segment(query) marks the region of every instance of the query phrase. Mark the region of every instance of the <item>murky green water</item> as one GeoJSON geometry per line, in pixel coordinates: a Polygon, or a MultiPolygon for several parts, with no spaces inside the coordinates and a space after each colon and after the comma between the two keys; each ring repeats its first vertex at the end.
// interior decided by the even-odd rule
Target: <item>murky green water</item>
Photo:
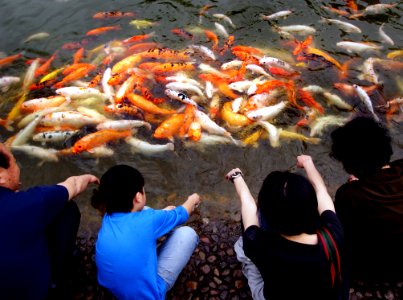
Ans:
{"type": "MultiPolygon", "coordinates": [[[[345,34],[336,27],[318,22],[321,16],[329,18],[339,18],[323,10],[322,5],[342,6],[345,1],[210,1],[114,1],[0,0],[0,52],[10,55],[22,52],[26,58],[47,57],[61,48],[64,43],[83,40],[88,30],[102,26],[121,25],[123,30],[108,33],[89,41],[86,50],[114,39],[120,40],[130,36],[156,31],[156,36],[152,39],[167,47],[182,49],[191,43],[169,32],[173,28],[188,28],[192,26],[201,26],[206,29],[214,30],[213,13],[226,13],[238,27],[234,31],[223,22],[230,34],[234,34],[236,44],[287,51],[291,50],[268,23],[259,18],[259,14],[270,14],[281,10],[292,9],[294,13],[286,19],[274,23],[281,25],[305,24],[315,27],[317,31],[314,36],[315,46],[326,51],[342,62],[349,59],[350,55],[336,46],[337,41],[346,40],[379,42],[378,27],[385,22],[384,30],[395,42],[394,46],[385,46],[380,53],[371,55],[383,58],[391,51],[402,48],[402,5],[381,16],[350,21],[361,29],[363,34],[345,34]],[[102,11],[128,11],[137,13],[137,18],[156,21],[160,24],[150,29],[138,30],[129,24],[130,18],[99,20],[92,19],[93,14],[102,11]],[[50,37],[42,40],[22,43],[28,36],[39,32],[48,32],[50,37]],[[208,12],[199,25],[199,9],[206,4],[215,5],[208,12]]],[[[328,157],[330,140],[328,130],[319,145],[309,145],[298,141],[282,142],[282,147],[273,149],[267,140],[260,142],[259,146],[242,148],[231,145],[208,146],[203,149],[185,148],[180,140],[175,142],[175,152],[162,154],[150,157],[142,154],[132,154],[124,143],[112,147],[116,151],[113,157],[99,160],[76,157],[62,158],[58,164],[48,163],[38,166],[38,160],[19,153],[15,154],[21,166],[23,186],[58,182],[71,175],[89,172],[99,176],[114,164],[123,163],[137,167],[145,175],[148,203],[159,208],[169,204],[178,204],[193,192],[199,193],[205,201],[200,209],[201,217],[213,218],[234,216],[239,208],[232,185],[224,180],[225,172],[234,167],[240,167],[244,172],[252,192],[256,194],[265,175],[272,170],[293,168],[297,154],[305,153],[312,155],[332,194],[347,177],[340,165],[328,157]]],[[[95,235],[101,219],[89,204],[90,191],[77,199],[82,211],[81,235],[95,235]]],[[[299,80],[303,85],[314,84],[329,88],[338,80],[335,68],[323,67],[304,72],[299,80]]],[[[395,81],[399,71],[377,70],[384,85],[382,95],[387,101],[402,94],[395,81]]],[[[403,157],[403,146],[402,123],[391,122],[390,126],[394,141],[394,158],[403,157]]],[[[10,66],[0,69],[0,76],[21,76],[27,68],[22,59],[10,66]]],[[[4,117],[10,108],[10,99],[17,91],[11,91],[6,94],[0,94],[0,116],[4,117]]],[[[61,50],[54,66],[71,62],[72,51],[61,50]]],[[[294,124],[298,117],[291,113],[281,117],[279,124],[283,127],[294,124]]],[[[359,71],[353,68],[346,83],[357,83],[356,78],[359,71]]],[[[351,115],[330,107],[326,107],[326,113],[351,115]]],[[[360,65],[370,54],[354,57],[356,65],[360,65]]],[[[1,129],[1,136],[3,141],[14,133],[1,129]]],[[[377,1],[357,1],[361,9],[377,1]]],[[[195,43],[210,45],[203,37],[198,37],[195,43]]],[[[360,102],[357,97],[348,100],[354,105],[360,102]]]]}

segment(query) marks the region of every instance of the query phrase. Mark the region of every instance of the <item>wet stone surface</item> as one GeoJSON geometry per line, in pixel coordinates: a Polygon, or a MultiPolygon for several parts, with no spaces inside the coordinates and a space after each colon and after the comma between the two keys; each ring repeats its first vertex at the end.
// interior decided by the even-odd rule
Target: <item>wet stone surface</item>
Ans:
{"type": "MultiPolygon", "coordinates": [[[[237,261],[233,246],[242,231],[238,222],[223,220],[204,222],[196,220],[189,223],[199,234],[200,240],[199,244],[186,267],[178,278],[174,287],[167,295],[166,299],[179,300],[190,299],[200,300],[205,299],[228,300],[252,299],[246,279],[241,270],[241,264],[237,261]]],[[[88,299],[111,300],[115,298],[97,284],[94,250],[95,239],[84,240],[79,238],[76,243],[82,253],[76,263],[74,278],[70,285],[71,299],[88,299]]],[[[371,284],[363,282],[355,282],[350,290],[350,300],[357,300],[382,299],[395,300],[403,299],[403,282],[396,283],[371,284]]]]}

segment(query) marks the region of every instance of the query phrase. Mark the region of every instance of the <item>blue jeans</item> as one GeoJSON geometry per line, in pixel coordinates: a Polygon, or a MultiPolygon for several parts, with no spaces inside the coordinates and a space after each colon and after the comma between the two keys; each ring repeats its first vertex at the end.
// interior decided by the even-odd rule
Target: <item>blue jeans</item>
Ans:
{"type": "Polygon", "coordinates": [[[167,291],[173,287],[178,276],[189,260],[195,249],[198,244],[198,237],[196,232],[190,226],[183,226],[175,229],[168,233],[167,239],[157,248],[158,264],[158,274],[165,282],[167,286],[167,291]]]}

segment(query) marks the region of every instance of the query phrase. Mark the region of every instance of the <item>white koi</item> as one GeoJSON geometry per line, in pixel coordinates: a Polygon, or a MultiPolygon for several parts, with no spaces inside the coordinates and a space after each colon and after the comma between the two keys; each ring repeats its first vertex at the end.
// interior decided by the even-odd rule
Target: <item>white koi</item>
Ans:
{"type": "Polygon", "coordinates": [[[38,32],[40,33],[33,34],[31,35],[23,41],[23,43],[27,43],[31,41],[37,40],[41,40],[49,37],[50,35],[49,33],[45,32],[38,32]]]}
{"type": "Polygon", "coordinates": [[[20,78],[19,77],[11,76],[5,76],[0,78],[0,90],[1,88],[2,92],[6,92],[9,88],[12,85],[16,83],[20,82],[20,78]]]}
{"type": "Polygon", "coordinates": [[[371,51],[377,51],[383,49],[381,48],[383,47],[373,43],[366,43],[354,42],[346,41],[343,41],[336,43],[337,46],[344,49],[345,50],[350,53],[353,53],[360,54],[364,52],[371,51]]]}
{"type": "Polygon", "coordinates": [[[278,29],[283,32],[291,33],[295,34],[306,35],[314,34],[316,31],[316,29],[310,26],[304,25],[292,25],[288,26],[279,26],[278,29]]]}
{"type": "Polygon", "coordinates": [[[374,120],[378,122],[379,120],[378,116],[375,113],[373,107],[372,102],[370,98],[366,92],[362,89],[362,87],[355,84],[353,86],[357,93],[360,99],[371,113],[373,115],[374,119],[374,120]]]}
{"type": "Polygon", "coordinates": [[[303,87],[302,90],[308,92],[312,93],[316,93],[321,94],[319,93],[324,93],[325,91],[321,86],[315,85],[308,85],[310,86],[303,87]]]}
{"type": "Polygon", "coordinates": [[[338,127],[342,126],[348,122],[349,118],[345,117],[337,116],[333,115],[329,115],[327,116],[319,117],[315,119],[310,128],[310,135],[311,137],[316,136],[321,136],[326,128],[330,126],[338,126],[338,127]]]}
{"type": "Polygon", "coordinates": [[[218,76],[225,78],[229,78],[230,77],[226,74],[214,68],[207,64],[202,63],[200,64],[199,64],[198,68],[203,72],[217,75],[218,76]]]}
{"type": "Polygon", "coordinates": [[[222,64],[220,68],[223,70],[225,70],[239,68],[242,66],[243,62],[244,61],[238,60],[234,60],[227,62],[223,64],[222,64]]]}
{"type": "Polygon", "coordinates": [[[19,131],[14,140],[12,141],[11,146],[18,146],[26,144],[29,139],[30,139],[34,132],[36,127],[37,127],[43,116],[43,112],[42,114],[40,114],[23,129],[24,130],[19,131]]]}
{"type": "Polygon", "coordinates": [[[56,94],[62,95],[66,97],[68,97],[72,99],[80,99],[92,97],[97,97],[107,101],[108,97],[106,94],[102,93],[97,89],[93,88],[85,88],[70,86],[72,87],[67,87],[61,88],[56,90],[56,94]]]}
{"type": "Polygon", "coordinates": [[[180,73],[180,72],[173,76],[169,76],[165,78],[168,81],[174,81],[178,82],[189,83],[200,88],[204,87],[197,81],[191,78],[187,77],[188,76],[184,73],[180,73]]]}
{"type": "Polygon", "coordinates": [[[131,151],[134,152],[141,153],[147,155],[151,155],[167,151],[174,151],[174,145],[173,143],[161,144],[151,144],[145,141],[132,137],[129,138],[125,140],[131,147],[131,151]]]}
{"type": "Polygon", "coordinates": [[[343,31],[349,33],[360,33],[362,32],[361,29],[354,25],[350,23],[342,21],[335,19],[329,19],[322,17],[320,22],[325,23],[335,24],[337,26],[343,31]]]}
{"type": "Polygon", "coordinates": [[[203,57],[206,58],[213,60],[217,60],[216,59],[214,52],[207,47],[202,45],[191,45],[187,47],[192,50],[194,51],[192,52],[196,52],[202,54],[203,57]]]}
{"type": "Polygon", "coordinates": [[[273,79],[273,77],[269,74],[260,66],[253,64],[248,64],[246,67],[246,69],[253,73],[257,73],[258,74],[263,75],[270,79],[273,79]]]}
{"type": "Polygon", "coordinates": [[[44,163],[45,161],[48,162],[58,162],[58,155],[57,157],[58,150],[47,148],[47,149],[31,145],[19,145],[17,146],[11,146],[11,150],[14,151],[21,151],[30,156],[35,157],[41,160],[42,161],[38,164],[40,165],[44,163]]]}
{"type": "Polygon", "coordinates": [[[374,64],[378,59],[371,57],[367,59],[366,59],[363,64],[361,68],[362,72],[358,77],[361,80],[366,80],[375,84],[379,84],[380,83],[378,77],[379,76],[375,73],[374,64]]]}
{"type": "Polygon", "coordinates": [[[226,129],[222,127],[217,124],[212,120],[204,113],[198,110],[196,110],[195,114],[196,120],[200,125],[201,127],[210,133],[214,134],[227,136],[231,136],[231,135],[226,129]]]}
{"type": "Polygon", "coordinates": [[[231,104],[232,111],[235,113],[239,113],[237,112],[239,111],[242,104],[244,100],[243,96],[238,98],[234,99],[231,104]]]}
{"type": "Polygon", "coordinates": [[[206,81],[205,86],[205,93],[207,97],[207,98],[211,99],[212,98],[215,91],[215,89],[213,85],[210,81],[206,81]]]}
{"type": "Polygon", "coordinates": [[[379,30],[379,34],[381,38],[381,40],[385,43],[390,45],[394,45],[394,41],[383,31],[384,22],[380,27],[379,30]]]}
{"type": "Polygon", "coordinates": [[[184,93],[169,89],[166,89],[164,92],[166,95],[172,99],[177,100],[183,103],[192,105],[193,106],[197,108],[198,106],[198,105],[195,101],[191,99],[185,94],[184,93]]]}
{"type": "Polygon", "coordinates": [[[40,58],[36,59],[32,62],[27,71],[24,78],[22,88],[23,93],[27,93],[29,92],[29,88],[34,81],[35,79],[35,72],[39,66],[39,59],[40,58]]]}
{"type": "Polygon", "coordinates": [[[265,56],[259,60],[259,63],[265,66],[270,66],[278,67],[290,72],[295,72],[294,68],[291,65],[284,61],[280,59],[273,57],[269,57],[265,56]]]}
{"type": "Polygon", "coordinates": [[[270,145],[274,148],[280,146],[280,137],[279,130],[272,124],[266,121],[259,121],[256,123],[260,125],[268,132],[269,136],[270,145]]]}
{"type": "Polygon", "coordinates": [[[325,91],[324,93],[323,91],[323,96],[327,99],[329,103],[341,109],[350,111],[353,110],[353,107],[342,99],[342,98],[335,94],[331,94],[330,92],[325,91]]]}
{"type": "Polygon", "coordinates": [[[137,120],[109,120],[101,123],[97,125],[96,130],[110,129],[122,131],[123,131],[144,126],[147,130],[151,130],[151,124],[145,121],[137,120]]]}
{"type": "Polygon", "coordinates": [[[245,81],[239,81],[230,83],[228,86],[229,88],[237,91],[241,93],[243,93],[247,91],[254,83],[253,82],[248,80],[243,80],[245,81]]]}
{"type": "Polygon", "coordinates": [[[267,106],[255,110],[249,111],[245,114],[248,118],[254,121],[261,120],[266,120],[271,119],[277,116],[280,112],[284,110],[286,106],[286,101],[282,101],[277,104],[271,106],[267,106]]]}
{"type": "Polygon", "coordinates": [[[34,135],[33,134],[32,140],[37,142],[41,142],[43,144],[47,143],[60,144],[64,142],[73,135],[79,131],[77,130],[67,130],[63,131],[61,130],[57,130],[55,131],[51,131],[38,133],[34,135]]]}
{"type": "Polygon", "coordinates": [[[204,95],[200,88],[189,83],[177,82],[171,82],[166,85],[166,88],[172,90],[180,92],[184,91],[194,93],[202,97],[204,97],[204,95]]]}
{"type": "Polygon", "coordinates": [[[111,68],[107,68],[104,72],[101,83],[103,91],[109,101],[113,104],[114,104],[114,98],[115,92],[113,86],[109,86],[108,82],[112,76],[111,73],[111,68]]]}
{"type": "Polygon", "coordinates": [[[85,158],[98,158],[111,157],[114,155],[114,151],[111,149],[105,146],[100,146],[98,147],[93,148],[89,151],[84,151],[79,154],[81,156],[85,158]]]}
{"type": "Polygon", "coordinates": [[[289,16],[293,12],[290,10],[284,10],[268,15],[264,15],[262,14],[260,15],[261,19],[266,21],[275,20],[289,16]]]}
{"type": "Polygon", "coordinates": [[[386,13],[389,10],[397,6],[397,3],[392,3],[394,4],[376,4],[367,6],[364,10],[362,14],[367,16],[368,15],[377,15],[386,13]]]}
{"type": "Polygon", "coordinates": [[[225,14],[221,14],[217,13],[212,15],[214,16],[213,17],[217,18],[218,19],[226,21],[231,27],[235,29],[236,27],[233,23],[231,19],[227,16],[225,14]]]}
{"type": "Polygon", "coordinates": [[[89,108],[82,106],[80,106],[76,108],[77,112],[81,113],[85,115],[89,116],[102,121],[106,121],[109,119],[105,117],[105,115],[99,113],[97,110],[89,108]]]}
{"type": "Polygon", "coordinates": [[[80,128],[86,125],[96,125],[102,122],[103,120],[89,116],[83,114],[75,111],[66,111],[62,112],[54,112],[46,115],[41,119],[40,124],[44,126],[61,126],[65,125],[74,127],[75,128],[80,128]]]}
{"type": "Polygon", "coordinates": [[[219,23],[215,22],[215,27],[219,35],[225,38],[228,38],[229,36],[228,32],[227,31],[224,26],[219,23]]]}

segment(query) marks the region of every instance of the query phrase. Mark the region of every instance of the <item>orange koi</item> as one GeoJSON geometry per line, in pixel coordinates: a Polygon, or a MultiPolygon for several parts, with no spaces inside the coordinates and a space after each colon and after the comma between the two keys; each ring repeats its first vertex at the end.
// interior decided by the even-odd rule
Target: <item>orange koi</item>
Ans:
{"type": "Polygon", "coordinates": [[[281,68],[275,67],[268,67],[268,71],[273,75],[275,75],[283,77],[290,77],[298,75],[300,73],[293,71],[295,72],[292,72],[285,70],[281,68]]]}
{"type": "Polygon", "coordinates": [[[232,35],[230,35],[226,41],[223,46],[220,50],[219,52],[221,56],[222,55],[230,48],[231,48],[234,43],[235,37],[232,35]]]}
{"type": "Polygon", "coordinates": [[[33,62],[38,60],[40,64],[42,64],[46,62],[48,60],[44,58],[32,58],[34,59],[29,59],[25,61],[26,66],[27,65],[31,65],[33,62]]]}
{"type": "Polygon", "coordinates": [[[279,80],[270,80],[262,84],[257,84],[257,89],[255,93],[258,94],[260,94],[264,92],[268,92],[272,90],[280,87],[284,87],[286,86],[286,82],[279,80]]]}
{"type": "Polygon", "coordinates": [[[187,134],[188,139],[190,139],[194,141],[199,141],[201,137],[201,127],[200,123],[193,121],[190,125],[187,134]]]}
{"type": "Polygon", "coordinates": [[[218,90],[225,96],[229,98],[230,98],[234,99],[240,97],[231,90],[226,82],[219,82],[217,86],[218,90]]]}
{"type": "Polygon", "coordinates": [[[138,68],[144,70],[150,71],[155,67],[161,64],[160,62],[144,62],[146,63],[142,63],[138,65],[138,68]]]}
{"type": "Polygon", "coordinates": [[[108,81],[108,85],[114,86],[119,85],[123,82],[125,81],[128,76],[128,74],[124,73],[119,73],[112,75],[110,79],[108,81]]]}
{"type": "Polygon", "coordinates": [[[142,43],[133,45],[128,49],[127,54],[134,54],[146,51],[154,48],[158,48],[159,46],[159,44],[158,43],[150,42],[148,43],[142,43]]]}
{"type": "Polygon", "coordinates": [[[131,136],[131,130],[124,131],[120,131],[109,129],[103,129],[85,136],[76,142],[73,146],[72,153],[77,154],[85,151],[89,151],[94,148],[103,145],[107,143],[131,136]]]}
{"type": "Polygon", "coordinates": [[[237,45],[237,46],[232,47],[231,50],[233,52],[243,52],[247,53],[251,55],[254,54],[259,55],[263,55],[263,52],[260,50],[256,48],[248,46],[237,45]]]}
{"type": "Polygon", "coordinates": [[[342,70],[342,66],[337,60],[332,57],[327,53],[323,51],[316,48],[311,47],[307,47],[305,51],[307,54],[311,54],[323,57],[326,60],[330,62],[336,66],[339,70],[342,70]]]}
{"type": "Polygon", "coordinates": [[[150,38],[154,36],[155,34],[155,32],[150,32],[152,33],[141,35],[139,35],[133,36],[122,41],[124,44],[133,43],[145,40],[150,38]]]}
{"type": "Polygon", "coordinates": [[[154,98],[153,94],[151,92],[148,88],[141,86],[140,88],[141,94],[143,97],[149,101],[153,102],[155,104],[159,104],[165,102],[165,99],[161,98],[154,98]]]}
{"type": "Polygon", "coordinates": [[[307,105],[314,108],[321,114],[325,113],[324,112],[324,109],[320,104],[316,102],[314,98],[310,92],[299,89],[298,92],[299,98],[307,105]]]}
{"type": "Polygon", "coordinates": [[[51,64],[56,57],[57,53],[57,52],[53,54],[46,62],[36,69],[35,73],[35,77],[42,75],[48,74],[47,73],[50,68],[51,64]]]}
{"type": "Polygon", "coordinates": [[[199,11],[199,16],[201,16],[205,15],[206,12],[210,9],[216,7],[216,5],[204,5],[199,11]]]}
{"type": "Polygon", "coordinates": [[[132,68],[136,66],[142,59],[141,55],[137,54],[134,54],[123,59],[116,63],[112,68],[112,74],[121,73],[126,71],[130,68],[132,68]]]}
{"type": "Polygon", "coordinates": [[[94,69],[97,67],[93,66],[90,66],[92,67],[83,67],[78,69],[73,72],[72,72],[65,77],[59,82],[55,84],[55,88],[59,88],[63,87],[66,83],[79,79],[85,76],[94,69]]]}
{"type": "Polygon", "coordinates": [[[171,32],[183,38],[188,39],[193,39],[193,34],[192,34],[189,32],[183,29],[177,28],[173,28],[175,29],[171,29],[171,32]]]}
{"type": "Polygon", "coordinates": [[[187,132],[189,131],[190,127],[194,120],[195,116],[195,107],[191,105],[186,105],[186,108],[184,114],[185,116],[183,124],[180,128],[178,133],[179,137],[184,137],[187,132]]]}
{"type": "Polygon", "coordinates": [[[330,12],[337,14],[341,16],[345,16],[345,17],[350,15],[350,13],[346,11],[342,10],[327,6],[322,6],[322,8],[330,12]]]}
{"type": "Polygon", "coordinates": [[[232,52],[235,56],[243,61],[246,61],[251,64],[255,64],[259,65],[259,59],[248,53],[243,51],[232,51],[232,52]]]}
{"type": "Polygon", "coordinates": [[[217,50],[217,49],[219,42],[217,35],[213,32],[208,30],[204,30],[204,32],[208,40],[213,42],[213,44],[212,48],[214,51],[217,50]]]}
{"type": "Polygon", "coordinates": [[[198,75],[199,78],[206,81],[209,81],[216,84],[223,82],[225,82],[229,83],[230,80],[227,78],[221,77],[215,74],[207,74],[203,73],[198,75]]]}
{"type": "Polygon", "coordinates": [[[358,7],[355,1],[353,0],[347,0],[346,3],[347,1],[347,5],[353,13],[357,13],[358,9],[358,7]]]}
{"type": "Polygon", "coordinates": [[[19,54],[14,55],[3,58],[0,59],[0,67],[2,67],[9,64],[22,57],[23,56],[20,52],[19,54]]]}
{"type": "Polygon", "coordinates": [[[120,114],[118,115],[124,114],[138,117],[143,118],[143,112],[141,111],[136,107],[131,106],[123,104],[115,104],[117,105],[112,104],[112,105],[105,106],[104,109],[106,112],[114,114],[120,114]]]}
{"type": "Polygon", "coordinates": [[[189,52],[173,50],[168,48],[154,48],[139,54],[140,55],[144,58],[160,59],[167,60],[182,61],[186,61],[190,59],[190,57],[189,52]]]}
{"type": "Polygon", "coordinates": [[[49,87],[55,84],[56,80],[54,79],[50,79],[52,80],[48,80],[41,82],[31,84],[29,88],[30,91],[39,90],[46,87],[49,87]]]}
{"type": "Polygon", "coordinates": [[[66,125],[61,125],[63,126],[38,126],[35,128],[35,132],[38,133],[53,131],[73,131],[77,130],[77,128],[66,125]]]}
{"type": "Polygon", "coordinates": [[[93,15],[93,18],[96,19],[106,19],[115,18],[130,17],[134,17],[135,15],[135,13],[131,12],[110,11],[108,12],[99,12],[93,15]]]}
{"type": "Polygon", "coordinates": [[[231,102],[226,102],[223,106],[221,110],[221,116],[224,121],[230,126],[239,127],[243,127],[251,124],[253,122],[243,114],[234,113],[232,109],[231,102]]]}
{"type": "Polygon", "coordinates": [[[99,86],[97,85],[101,82],[103,74],[101,73],[103,72],[99,72],[90,82],[88,85],[88,87],[94,87],[99,86]]]}
{"type": "Polygon", "coordinates": [[[297,43],[297,44],[293,52],[293,55],[297,55],[302,51],[305,49],[312,43],[313,37],[312,35],[309,35],[305,40],[301,42],[297,40],[294,41],[297,43]]]}
{"type": "Polygon", "coordinates": [[[115,26],[108,26],[96,28],[87,32],[86,34],[87,36],[103,34],[104,33],[115,30],[120,30],[121,28],[120,24],[115,26]]]}
{"type": "Polygon", "coordinates": [[[156,66],[151,69],[151,72],[159,74],[163,73],[172,72],[187,71],[191,71],[195,69],[195,66],[192,64],[194,63],[164,63],[156,66]]]}
{"type": "Polygon", "coordinates": [[[77,50],[73,56],[73,64],[77,64],[82,59],[84,55],[84,51],[85,51],[83,47],[82,47],[78,50],[77,50]]]}
{"type": "Polygon", "coordinates": [[[162,114],[164,115],[171,114],[175,113],[175,110],[170,110],[161,108],[149,101],[143,97],[132,93],[127,95],[127,97],[130,103],[146,112],[156,114],[162,114]]]}
{"type": "Polygon", "coordinates": [[[92,68],[90,67],[95,67],[94,65],[87,63],[75,63],[77,64],[73,64],[65,68],[62,73],[64,75],[66,75],[75,71],[78,69],[85,67],[92,68]]]}
{"type": "Polygon", "coordinates": [[[54,97],[43,98],[39,98],[26,101],[20,105],[20,110],[25,113],[39,111],[48,108],[53,107],[57,107],[66,102],[66,98],[63,96],[52,96],[54,97]]]}
{"type": "Polygon", "coordinates": [[[173,139],[173,136],[177,134],[184,121],[186,115],[182,114],[174,114],[159,125],[155,131],[153,136],[156,138],[163,139],[161,138],[173,139]]]}
{"type": "MultiPolygon", "coordinates": [[[[348,96],[352,96],[356,95],[356,91],[353,86],[354,85],[351,85],[343,83],[334,83],[334,87],[339,90],[343,92],[344,94],[348,96]]],[[[373,92],[379,88],[379,86],[375,84],[375,85],[364,87],[366,86],[362,86],[363,90],[368,94],[372,94],[373,92]]]]}

